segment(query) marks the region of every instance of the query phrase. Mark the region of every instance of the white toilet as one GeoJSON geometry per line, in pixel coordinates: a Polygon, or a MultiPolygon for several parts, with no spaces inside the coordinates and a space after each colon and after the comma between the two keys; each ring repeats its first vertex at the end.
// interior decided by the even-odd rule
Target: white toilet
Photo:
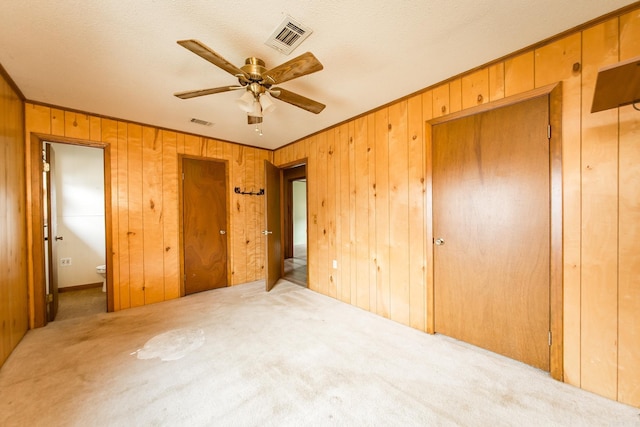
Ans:
{"type": "Polygon", "coordinates": [[[106,292],[106,265],[100,265],[96,267],[96,272],[102,276],[103,278],[103,284],[102,291],[105,292],[106,292]]]}

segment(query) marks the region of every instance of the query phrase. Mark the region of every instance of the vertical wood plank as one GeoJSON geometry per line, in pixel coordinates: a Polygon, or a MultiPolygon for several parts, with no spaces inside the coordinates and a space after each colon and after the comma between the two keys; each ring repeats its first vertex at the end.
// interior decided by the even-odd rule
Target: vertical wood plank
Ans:
{"type": "Polygon", "coordinates": [[[102,118],[94,116],[89,116],[89,139],[92,141],[102,141],[101,136],[102,138],[102,128],[101,130],[102,122],[102,118]]]}
{"type": "Polygon", "coordinates": [[[163,199],[163,191],[162,184],[163,170],[162,135],[160,129],[148,127],[143,127],[142,134],[142,204],[143,236],[144,300],[145,304],[160,302],[165,300],[164,283],[164,272],[163,199]]]}
{"type": "Polygon", "coordinates": [[[462,108],[465,109],[489,102],[489,68],[484,68],[462,77],[462,108]]]}
{"type": "MultiPolygon", "coordinates": [[[[246,282],[257,280],[256,273],[257,258],[256,247],[259,238],[256,234],[257,218],[257,206],[258,202],[263,201],[256,196],[245,196],[246,216],[244,225],[246,232],[245,236],[246,248],[246,282]]],[[[258,192],[259,190],[256,182],[255,169],[257,153],[257,149],[249,147],[245,147],[245,186],[253,192],[258,192]]]]}
{"type": "Polygon", "coordinates": [[[143,160],[142,137],[142,125],[128,123],[128,145],[127,149],[128,161],[128,234],[129,253],[130,263],[129,267],[130,277],[130,287],[129,291],[131,302],[131,307],[141,306],[145,304],[145,298],[144,285],[145,281],[144,262],[144,231],[143,208],[143,160]]]}
{"type": "MultiPolygon", "coordinates": [[[[425,229],[426,221],[424,200],[425,200],[424,148],[423,130],[424,126],[423,109],[423,95],[418,95],[408,99],[408,180],[409,212],[409,266],[410,302],[409,313],[410,317],[409,325],[416,329],[426,331],[426,276],[425,229]]],[[[428,112],[431,114],[431,107],[428,112]]]]}
{"type": "Polygon", "coordinates": [[[317,137],[317,177],[318,181],[316,185],[317,194],[318,202],[317,200],[318,246],[318,261],[317,266],[319,283],[318,284],[318,291],[324,295],[328,295],[328,290],[329,270],[328,266],[329,260],[328,253],[329,247],[328,242],[328,238],[327,187],[327,137],[326,132],[321,132],[317,137]]]}
{"type": "Polygon", "coordinates": [[[509,96],[525,92],[534,88],[534,58],[532,50],[506,60],[505,61],[504,70],[505,76],[505,96],[509,96]]]}
{"type": "Polygon", "coordinates": [[[504,73],[504,62],[501,61],[489,67],[489,101],[493,101],[504,98],[505,94],[504,87],[505,78],[504,73]]]}
{"type": "Polygon", "coordinates": [[[366,310],[370,310],[370,286],[369,277],[370,271],[369,254],[369,180],[367,144],[368,132],[368,116],[362,116],[355,121],[354,145],[355,167],[355,174],[357,178],[355,184],[355,193],[356,201],[354,214],[355,218],[355,263],[354,267],[356,271],[356,306],[366,310]]]}
{"type": "MultiPolygon", "coordinates": [[[[640,287],[638,283],[640,275],[640,200],[640,174],[637,169],[640,164],[640,114],[631,106],[626,106],[619,109],[619,139],[620,160],[619,171],[619,272],[619,303],[618,401],[640,408],[640,287]]],[[[620,16],[620,60],[626,60],[640,55],[640,9],[620,16]]]]}
{"type": "Polygon", "coordinates": [[[179,237],[179,185],[177,149],[177,133],[168,131],[162,131],[162,205],[163,227],[163,255],[165,299],[169,300],[180,296],[180,276],[179,255],[180,250],[178,241],[179,237]]]}
{"type": "Polygon", "coordinates": [[[388,108],[378,110],[375,114],[375,125],[376,131],[375,135],[376,153],[376,258],[377,272],[376,276],[377,284],[377,304],[376,313],[384,317],[390,317],[390,285],[389,266],[390,262],[389,207],[389,147],[388,143],[389,123],[388,108]]]}
{"type": "Polygon", "coordinates": [[[336,223],[339,217],[336,208],[336,199],[340,196],[336,187],[336,175],[339,171],[340,164],[335,162],[339,157],[336,153],[335,129],[331,128],[324,132],[327,136],[327,174],[326,178],[327,186],[327,221],[328,253],[328,261],[327,265],[328,273],[328,282],[327,295],[333,298],[337,298],[337,282],[338,270],[333,268],[333,260],[337,260],[336,233],[336,223]]]}
{"type": "Polygon", "coordinates": [[[449,84],[444,84],[442,85],[438,86],[432,90],[432,116],[436,118],[450,113],[449,104],[449,84]]]}
{"type": "Polygon", "coordinates": [[[460,78],[453,80],[449,83],[449,90],[450,94],[449,101],[449,112],[451,113],[460,111],[462,108],[462,85],[461,80],[460,78]]]}
{"type": "Polygon", "coordinates": [[[389,256],[390,291],[389,315],[391,319],[406,325],[410,325],[410,271],[409,230],[409,190],[408,175],[409,163],[407,117],[408,101],[403,101],[394,104],[388,108],[389,114],[389,136],[388,140],[389,152],[389,256]]]}
{"type": "Polygon", "coordinates": [[[540,48],[535,51],[535,86],[540,87],[561,81],[563,94],[562,111],[563,121],[562,130],[563,216],[563,345],[564,352],[563,363],[564,381],[580,387],[581,355],[580,357],[581,327],[580,303],[581,297],[581,143],[581,74],[579,70],[574,71],[573,64],[581,64],[581,33],[576,33],[540,48]]]}
{"type": "Polygon", "coordinates": [[[617,187],[618,173],[618,153],[617,110],[613,109],[594,114],[590,113],[593,91],[598,68],[618,61],[618,20],[614,19],[583,31],[582,117],[582,133],[583,137],[582,164],[582,280],[581,304],[582,308],[581,326],[583,331],[581,357],[581,387],[615,400],[617,395],[617,322],[618,286],[617,257],[618,245],[614,244],[618,235],[617,221],[618,213],[617,187]]]}
{"type": "Polygon", "coordinates": [[[51,108],[51,134],[57,136],[65,136],[65,114],[64,110],[59,109],[55,108],[51,108]]]}
{"type": "Polygon", "coordinates": [[[349,261],[349,282],[351,286],[351,304],[356,305],[357,291],[357,281],[356,274],[357,274],[355,241],[356,239],[356,217],[355,213],[356,205],[356,186],[357,178],[355,168],[355,121],[348,122],[349,142],[349,203],[348,207],[349,211],[348,253],[349,261]]]}
{"type": "Polygon", "coordinates": [[[368,233],[367,250],[368,254],[367,263],[369,271],[369,311],[375,313],[377,310],[377,270],[376,259],[377,255],[376,238],[376,152],[376,124],[375,113],[371,113],[367,115],[367,165],[368,175],[367,198],[367,211],[368,233]]]}
{"type": "Polygon", "coordinates": [[[90,140],[90,125],[89,116],[84,114],[74,112],[64,111],[64,128],[65,126],[64,134],[66,137],[90,140]]]}
{"type": "MultiPolygon", "coordinates": [[[[247,231],[245,227],[247,218],[246,205],[246,197],[251,197],[232,193],[232,208],[233,212],[232,216],[234,220],[232,228],[233,275],[233,285],[246,283],[247,279],[247,231]]],[[[245,153],[246,147],[238,145],[232,145],[232,177],[233,183],[232,187],[246,188],[245,182],[245,153]]]]}
{"type": "Polygon", "coordinates": [[[350,248],[350,218],[351,214],[349,206],[350,179],[349,140],[350,137],[348,124],[343,124],[337,128],[337,134],[338,146],[340,150],[339,156],[340,160],[340,198],[339,202],[340,210],[340,234],[339,239],[340,245],[338,250],[340,257],[338,260],[339,265],[340,277],[339,281],[341,291],[338,296],[340,300],[350,304],[356,297],[355,293],[352,295],[350,248]]]}

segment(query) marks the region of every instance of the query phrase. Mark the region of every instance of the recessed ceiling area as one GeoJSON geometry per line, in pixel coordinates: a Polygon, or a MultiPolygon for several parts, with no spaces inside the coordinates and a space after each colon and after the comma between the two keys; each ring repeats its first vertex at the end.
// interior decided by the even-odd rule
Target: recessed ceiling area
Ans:
{"type": "Polygon", "coordinates": [[[373,1],[369,0],[271,1],[267,4],[255,1],[138,0],[134,2],[102,1],[5,0],[0,6],[0,63],[28,100],[264,148],[274,149],[557,34],[634,2],[630,0],[582,0],[579,7],[571,0],[461,0],[446,2],[415,0],[373,1]],[[235,104],[242,91],[232,91],[183,100],[172,95],[176,92],[238,84],[237,79],[175,43],[186,38],[199,40],[239,68],[249,56],[263,59],[268,70],[306,52],[313,52],[325,69],[285,83],[281,87],[325,104],[327,108],[317,115],[276,99],[277,108],[264,117],[261,137],[247,121],[247,115],[235,104]],[[264,43],[288,16],[312,29],[311,35],[288,56],[264,43]],[[193,122],[192,118],[213,124],[206,126],[193,122]]]}

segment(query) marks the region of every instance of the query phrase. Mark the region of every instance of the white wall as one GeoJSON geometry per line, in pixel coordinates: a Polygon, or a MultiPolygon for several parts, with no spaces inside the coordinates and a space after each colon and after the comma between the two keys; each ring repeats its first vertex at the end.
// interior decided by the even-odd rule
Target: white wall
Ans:
{"type": "Polygon", "coordinates": [[[307,245],[307,217],[306,219],[307,212],[306,199],[307,185],[306,181],[293,181],[293,241],[294,247],[297,245],[307,245]]]}
{"type": "Polygon", "coordinates": [[[53,261],[58,265],[58,288],[102,282],[102,277],[96,273],[96,266],[105,264],[105,238],[103,149],[61,144],[51,144],[55,154],[55,170],[58,235],[63,236],[63,240],[57,242],[58,259],[53,261]],[[60,258],[71,258],[71,265],[61,265],[60,258]]]}

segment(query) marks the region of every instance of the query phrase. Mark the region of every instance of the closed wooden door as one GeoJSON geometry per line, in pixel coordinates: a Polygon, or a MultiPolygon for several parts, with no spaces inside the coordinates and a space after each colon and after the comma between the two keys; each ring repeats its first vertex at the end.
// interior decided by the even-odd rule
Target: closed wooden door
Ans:
{"type": "Polygon", "coordinates": [[[45,161],[48,165],[48,169],[44,174],[44,185],[46,189],[46,199],[47,247],[48,279],[49,285],[47,301],[47,321],[53,321],[57,315],[59,304],[58,277],[58,255],[57,253],[58,241],[64,238],[58,235],[57,212],[57,200],[55,178],[55,152],[52,148],[51,144],[45,142],[45,161]]]}
{"type": "Polygon", "coordinates": [[[435,331],[549,371],[550,289],[550,231],[549,142],[547,134],[549,120],[548,97],[543,96],[508,106],[438,124],[433,127],[433,216],[434,238],[434,323],[435,331]]]}
{"type": "Polygon", "coordinates": [[[226,166],[224,162],[184,158],[182,163],[183,179],[183,229],[185,294],[189,294],[227,286],[228,282],[227,273],[227,203],[226,166]]]}
{"type": "Polygon", "coordinates": [[[281,176],[280,169],[273,165],[269,161],[265,160],[265,180],[266,184],[265,205],[265,216],[266,230],[262,231],[266,239],[266,270],[265,275],[266,287],[266,291],[270,291],[278,280],[282,277],[282,266],[283,260],[282,256],[281,213],[281,200],[280,196],[281,186],[281,176]]]}

